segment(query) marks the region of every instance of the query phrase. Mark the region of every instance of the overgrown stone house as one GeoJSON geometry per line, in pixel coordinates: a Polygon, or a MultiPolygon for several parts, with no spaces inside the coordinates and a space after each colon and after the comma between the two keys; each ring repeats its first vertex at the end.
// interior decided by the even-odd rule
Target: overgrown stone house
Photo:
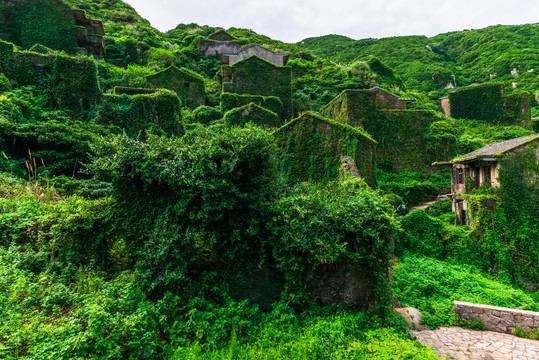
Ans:
{"type": "MultiPolygon", "coordinates": [[[[474,189],[478,189],[482,185],[497,187],[500,186],[498,177],[500,166],[500,159],[506,155],[524,147],[534,144],[539,144],[539,134],[516,138],[496,143],[493,143],[479,149],[447,162],[435,163],[435,165],[448,166],[451,168],[451,190],[452,208],[457,218],[457,223],[462,224],[466,223],[466,218],[469,204],[462,195],[474,189]]],[[[539,159],[539,147],[536,152],[539,159]]]]}

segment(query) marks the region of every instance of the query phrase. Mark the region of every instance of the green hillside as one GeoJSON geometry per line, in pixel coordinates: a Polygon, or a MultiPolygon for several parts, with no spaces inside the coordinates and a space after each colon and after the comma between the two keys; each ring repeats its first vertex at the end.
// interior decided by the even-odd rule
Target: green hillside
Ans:
{"type": "MultiPolygon", "coordinates": [[[[539,122],[529,118],[539,115],[539,25],[495,26],[432,36],[415,36],[357,40],[330,34],[291,45],[240,27],[223,29],[209,25],[181,24],[163,34],[122,0],[0,0],[0,300],[0,359],[351,359],[434,360],[440,357],[412,337],[402,317],[393,311],[396,306],[413,306],[423,312],[425,327],[464,325],[453,317],[453,300],[539,311],[539,196],[537,148],[531,145],[515,152],[501,161],[498,187],[486,183],[461,195],[469,204],[466,223],[458,222],[450,201],[436,198],[452,191],[449,169],[431,166],[433,161],[445,162],[492,143],[531,135],[539,131],[539,122]],[[66,4],[104,22],[106,52],[92,57],[76,36],[93,29],[76,26],[71,9],[66,4]],[[204,55],[203,48],[220,29],[235,37],[236,47],[270,53],[249,45],[258,44],[274,52],[266,58],[204,55]],[[449,94],[448,83],[462,89],[451,96],[455,119],[440,112],[439,96],[449,94]],[[425,202],[433,203],[424,210],[414,208],[425,202]],[[287,59],[286,66],[269,61],[287,59]]],[[[519,335],[539,339],[539,331],[520,331],[519,335]]]]}
{"type": "Polygon", "coordinates": [[[452,81],[452,74],[456,77],[457,86],[463,86],[491,81],[502,81],[509,90],[513,82],[519,83],[516,90],[536,91],[538,86],[536,69],[538,64],[539,52],[539,24],[505,26],[499,25],[482,29],[458,31],[442,34],[430,38],[423,36],[407,36],[376,39],[353,40],[339,35],[329,35],[301,40],[298,44],[318,56],[344,64],[371,56],[375,56],[394,69],[397,74],[402,78],[409,89],[428,91],[440,90],[452,81]],[[513,69],[518,69],[518,75],[510,74],[513,69]]]}

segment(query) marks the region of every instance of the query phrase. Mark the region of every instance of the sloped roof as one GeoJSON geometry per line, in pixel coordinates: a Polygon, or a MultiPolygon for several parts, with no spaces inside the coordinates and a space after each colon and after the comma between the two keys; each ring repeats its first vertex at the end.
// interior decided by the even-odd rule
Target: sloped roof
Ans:
{"type": "Polygon", "coordinates": [[[516,138],[500,142],[490,144],[484,147],[452,160],[451,163],[457,163],[466,162],[482,158],[496,158],[500,157],[505,153],[509,151],[514,150],[531,142],[539,139],[539,134],[536,134],[527,136],[516,138]]]}
{"type": "Polygon", "coordinates": [[[374,92],[383,92],[389,95],[398,99],[400,99],[398,95],[392,93],[378,86],[376,86],[371,88],[370,87],[369,91],[374,92]]]}
{"type": "Polygon", "coordinates": [[[157,72],[153,74],[145,76],[146,79],[151,81],[156,78],[171,76],[171,74],[175,74],[180,76],[184,78],[187,78],[193,81],[202,82],[203,84],[204,79],[199,75],[187,69],[181,68],[175,67],[177,66],[172,65],[163,70],[157,72]]]}
{"type": "Polygon", "coordinates": [[[254,61],[258,62],[262,64],[268,65],[268,64],[274,67],[280,68],[280,67],[267,60],[257,56],[258,55],[252,55],[250,56],[245,58],[232,64],[231,67],[235,67],[240,65],[254,61]]]}
{"type": "Polygon", "coordinates": [[[213,33],[208,36],[208,39],[217,40],[221,38],[225,38],[228,40],[237,40],[237,39],[226,31],[222,29],[213,33]]]}
{"type": "Polygon", "coordinates": [[[346,124],[340,123],[317,114],[308,111],[301,114],[301,115],[296,118],[290,121],[272,133],[275,134],[280,132],[285,131],[289,128],[291,128],[297,124],[301,124],[301,122],[308,120],[318,121],[318,122],[327,124],[327,125],[345,130],[350,134],[356,136],[361,137],[373,143],[373,144],[377,144],[377,141],[373,139],[370,135],[366,133],[361,130],[346,124]]]}

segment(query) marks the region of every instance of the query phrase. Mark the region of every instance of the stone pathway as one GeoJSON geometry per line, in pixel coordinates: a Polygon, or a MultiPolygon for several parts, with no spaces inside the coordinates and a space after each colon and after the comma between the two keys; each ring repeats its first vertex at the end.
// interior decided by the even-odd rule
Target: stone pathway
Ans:
{"type": "Polygon", "coordinates": [[[477,331],[465,329],[457,327],[442,327],[435,330],[409,331],[423,344],[429,346],[435,350],[437,354],[445,358],[459,360],[539,360],[539,341],[517,337],[512,335],[487,331],[477,331]]]}

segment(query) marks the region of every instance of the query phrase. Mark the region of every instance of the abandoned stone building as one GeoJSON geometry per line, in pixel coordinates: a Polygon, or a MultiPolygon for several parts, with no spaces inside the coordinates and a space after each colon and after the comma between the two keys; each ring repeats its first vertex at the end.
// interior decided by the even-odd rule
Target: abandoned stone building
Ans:
{"type": "Polygon", "coordinates": [[[232,65],[223,65],[222,68],[223,93],[230,93],[242,95],[259,95],[267,97],[275,97],[279,98],[282,104],[282,111],[280,115],[281,119],[288,120],[293,117],[292,96],[292,87],[291,89],[292,75],[290,66],[278,66],[255,55],[251,55],[245,59],[237,62],[232,65]]]}
{"type": "Polygon", "coordinates": [[[208,36],[208,38],[203,40],[200,45],[200,51],[207,57],[226,54],[234,54],[239,51],[244,44],[224,30],[220,30],[208,36]]]}
{"type": "Polygon", "coordinates": [[[97,56],[105,53],[105,46],[103,41],[103,37],[105,34],[103,23],[101,20],[87,18],[85,11],[75,9],[73,12],[75,18],[75,22],[78,29],[76,36],[79,48],[85,48],[87,52],[92,55],[97,56]]]}
{"type": "Polygon", "coordinates": [[[326,117],[338,122],[362,129],[371,135],[378,142],[377,151],[377,161],[380,167],[387,171],[437,171],[429,166],[434,162],[454,156],[455,144],[448,139],[442,139],[432,135],[431,127],[437,120],[430,111],[407,109],[409,103],[415,99],[404,99],[379,87],[375,87],[368,90],[345,90],[323,108],[321,114],[326,117]],[[430,151],[435,147],[436,151],[430,151]]]}
{"type": "Polygon", "coordinates": [[[221,54],[221,61],[223,65],[232,65],[242,60],[254,55],[271,63],[277,66],[286,66],[290,55],[287,53],[280,53],[274,52],[268,49],[256,44],[252,44],[242,48],[235,53],[231,54],[221,54]]]}
{"type": "MultiPolygon", "coordinates": [[[[462,224],[466,223],[468,207],[469,205],[465,197],[460,196],[474,189],[478,189],[482,185],[497,187],[500,186],[498,179],[500,164],[499,160],[506,155],[531,144],[539,144],[539,134],[536,134],[491,144],[467,154],[447,162],[434,163],[439,166],[448,166],[451,170],[451,194],[449,195],[452,200],[452,207],[457,219],[457,223],[462,224]]],[[[536,151],[539,159],[539,148],[536,151]]]]}
{"type": "Polygon", "coordinates": [[[55,50],[62,50],[72,54],[80,51],[84,51],[97,57],[105,52],[105,47],[103,41],[104,30],[102,21],[88,18],[83,10],[75,10],[61,0],[0,0],[0,39],[11,42],[24,49],[30,49],[34,44],[39,44],[55,50]]]}
{"type": "Polygon", "coordinates": [[[487,85],[472,86],[460,89],[450,92],[448,96],[440,98],[440,109],[446,116],[450,116],[454,118],[461,118],[481,120],[498,123],[515,124],[522,126],[529,127],[531,115],[530,106],[530,94],[525,94],[505,95],[503,84],[485,84],[487,85]]]}
{"type": "Polygon", "coordinates": [[[169,67],[152,75],[145,76],[146,85],[151,89],[164,88],[175,92],[181,100],[182,105],[192,109],[205,104],[205,88],[204,81],[202,77],[185,69],[181,69],[174,66],[169,67]]]}
{"type": "Polygon", "coordinates": [[[274,132],[273,135],[282,154],[283,167],[287,179],[292,182],[303,181],[329,181],[334,180],[340,176],[343,165],[343,158],[353,159],[358,173],[371,187],[375,184],[375,156],[377,142],[364,132],[348,125],[339,123],[312,113],[307,112],[292,120],[274,132]]]}

